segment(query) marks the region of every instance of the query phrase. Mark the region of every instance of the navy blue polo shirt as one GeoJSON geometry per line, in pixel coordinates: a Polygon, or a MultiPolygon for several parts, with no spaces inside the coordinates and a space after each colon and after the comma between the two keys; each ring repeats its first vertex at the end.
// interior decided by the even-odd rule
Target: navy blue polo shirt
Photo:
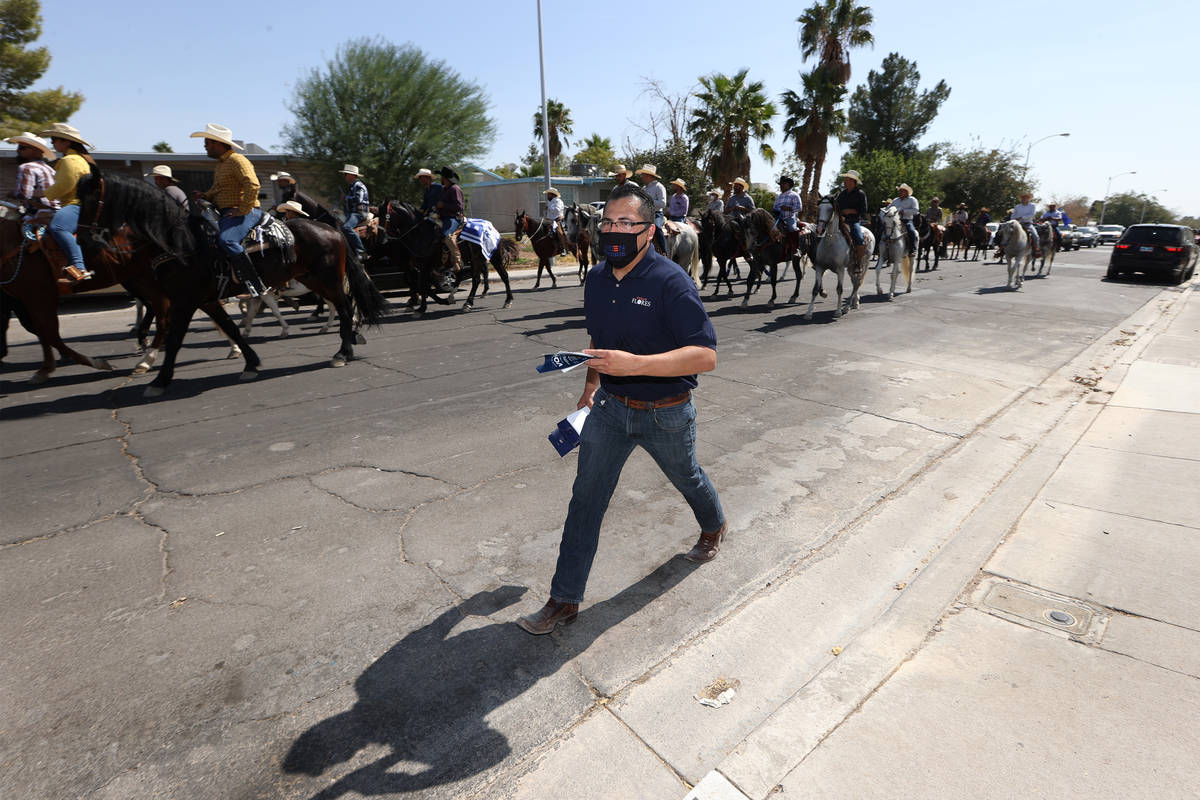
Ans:
{"type": "MultiPolygon", "coordinates": [[[[716,349],[716,334],[691,277],[675,263],[660,255],[651,247],[638,264],[619,282],[605,260],[590,269],[585,286],[584,306],[587,329],[595,348],[620,350],[640,355],[653,355],[692,345],[716,349]]],[[[614,376],[600,374],[601,386],[611,393],[643,401],[653,401],[681,394],[698,386],[697,375],[676,377],[614,376]]]]}

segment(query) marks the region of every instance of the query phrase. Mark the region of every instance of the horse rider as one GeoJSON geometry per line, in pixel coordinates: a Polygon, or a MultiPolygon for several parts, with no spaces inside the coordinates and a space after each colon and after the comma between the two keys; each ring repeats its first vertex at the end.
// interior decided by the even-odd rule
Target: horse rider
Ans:
{"type": "Polygon", "coordinates": [[[295,200],[288,200],[281,203],[276,206],[276,211],[283,215],[285,220],[289,220],[301,217],[308,218],[309,216],[304,210],[301,204],[295,200]]]}
{"type": "Polygon", "coordinates": [[[941,225],[943,220],[943,210],[940,205],[940,199],[934,196],[930,201],[930,205],[925,214],[926,221],[933,225],[941,225]]]}
{"type": "Polygon", "coordinates": [[[1057,247],[1061,242],[1061,234],[1058,228],[1065,223],[1064,215],[1062,211],[1058,209],[1058,203],[1050,202],[1048,207],[1042,214],[1039,221],[1049,224],[1050,228],[1053,233],[1054,242],[1057,247]]]}
{"type": "Polygon", "coordinates": [[[421,214],[427,216],[435,211],[437,202],[440,198],[443,187],[441,183],[435,180],[432,171],[422,167],[413,177],[423,186],[423,195],[419,210],[421,214]]]}
{"type": "Polygon", "coordinates": [[[42,131],[39,135],[50,139],[51,146],[60,156],[53,183],[44,189],[34,189],[34,197],[42,197],[51,202],[57,201],[62,205],[54,214],[47,227],[50,235],[71,263],[62,267],[61,275],[56,281],[61,285],[68,286],[94,276],[84,265],[82,251],[75,238],[81,208],[77,193],[78,182],[84,175],[90,175],[94,160],[87,152],[92,147],[81,135],[77,129],[64,123],[54,123],[48,130],[42,131]]]}
{"type": "Polygon", "coordinates": [[[861,265],[866,256],[866,247],[861,227],[861,219],[868,214],[868,200],[865,192],[861,187],[861,177],[858,171],[852,169],[838,176],[843,179],[843,190],[839,192],[834,200],[834,206],[849,230],[851,239],[855,247],[856,257],[861,265]]]}
{"type": "Polygon", "coordinates": [[[568,249],[568,243],[565,230],[565,206],[561,198],[560,192],[553,186],[543,191],[547,198],[546,216],[551,222],[551,227],[559,246],[559,251],[558,255],[563,256],[567,255],[568,249]]]}
{"type": "Polygon", "coordinates": [[[780,192],[775,201],[773,209],[778,225],[782,230],[790,232],[798,232],[797,213],[802,209],[802,201],[799,194],[794,188],[794,181],[789,175],[781,175],[778,181],[780,192]]]}
{"type": "Polygon", "coordinates": [[[686,186],[684,180],[676,178],[669,183],[674,191],[668,201],[666,209],[666,216],[669,220],[681,223],[686,221],[690,206],[690,199],[686,193],[686,186]]]}
{"type": "Polygon", "coordinates": [[[614,189],[627,183],[632,174],[630,170],[621,164],[618,164],[611,176],[616,179],[614,189]]]}
{"type": "Polygon", "coordinates": [[[661,252],[666,253],[665,240],[663,234],[664,216],[667,197],[665,188],[660,181],[660,177],[656,173],[656,165],[644,164],[641,168],[635,171],[635,175],[639,176],[643,183],[643,190],[650,196],[655,208],[655,232],[653,236],[654,246],[661,252]]]}
{"type": "Polygon", "coordinates": [[[366,248],[355,228],[367,222],[369,214],[369,194],[358,166],[345,163],[340,173],[348,187],[343,197],[343,211],[346,216],[341,228],[343,234],[360,259],[365,256],[366,248]]]}
{"type": "Polygon", "coordinates": [[[178,185],[178,180],[174,179],[171,168],[166,165],[156,165],[145,177],[151,177],[156,186],[163,191],[186,213],[189,208],[187,196],[178,185]]]}
{"type": "Polygon", "coordinates": [[[908,252],[911,256],[916,249],[917,233],[914,223],[914,218],[920,209],[919,201],[911,195],[911,187],[903,182],[897,189],[898,196],[889,205],[898,209],[900,217],[906,228],[906,237],[908,244],[908,252]]]}
{"type": "Polygon", "coordinates": [[[745,192],[749,185],[745,179],[738,177],[733,182],[733,187],[731,195],[725,204],[725,214],[744,214],[754,210],[756,206],[753,198],[745,192]]]}
{"type": "Polygon", "coordinates": [[[457,243],[453,238],[453,233],[465,222],[464,209],[464,196],[459,183],[460,179],[458,174],[446,165],[439,170],[439,174],[443,180],[443,187],[435,206],[435,212],[441,223],[441,232],[445,245],[449,251],[451,271],[445,271],[438,275],[442,290],[446,291],[450,289],[451,273],[461,270],[462,262],[457,243]]]}
{"type": "Polygon", "coordinates": [[[209,122],[204,130],[191,133],[189,138],[202,138],[207,157],[219,161],[214,171],[212,187],[205,193],[193,192],[191,201],[207,200],[218,209],[220,216],[218,227],[218,246],[236,276],[252,296],[258,296],[266,291],[251,257],[245,253],[242,242],[250,231],[261,222],[263,214],[258,198],[260,184],[254,169],[248,159],[236,151],[243,148],[234,141],[230,128],[209,122]]]}
{"type": "Polygon", "coordinates": [[[952,217],[952,224],[958,225],[963,229],[964,237],[969,238],[969,213],[966,203],[959,203],[952,217]]]}
{"type": "Polygon", "coordinates": [[[270,179],[275,181],[281,193],[281,202],[296,201],[304,211],[306,216],[316,221],[325,223],[335,228],[339,227],[337,220],[325,207],[309,196],[298,189],[298,182],[290,173],[280,172],[271,175],[270,179]]]}
{"type": "MultiPolygon", "coordinates": [[[[1020,193],[1019,198],[1020,202],[1012,210],[1010,218],[1018,221],[1030,237],[1035,257],[1041,257],[1040,243],[1037,231],[1033,224],[1036,213],[1036,207],[1032,201],[1032,193],[1026,191],[1020,193]]],[[[998,250],[997,256],[1002,255],[1002,250],[998,250]]]]}
{"type": "Polygon", "coordinates": [[[18,160],[16,185],[10,195],[25,207],[27,215],[32,216],[39,212],[52,212],[60,207],[59,202],[47,200],[42,194],[55,182],[55,171],[45,160],[55,158],[54,150],[40,138],[29,132],[20,135],[7,138],[6,142],[17,145],[16,155],[18,160]]]}
{"type": "Polygon", "coordinates": [[[991,222],[990,208],[985,206],[980,209],[976,217],[976,222],[981,225],[985,226],[991,222]]]}
{"type": "Polygon", "coordinates": [[[722,193],[720,189],[713,187],[706,193],[709,198],[708,204],[706,208],[706,212],[719,212],[723,214],[725,206],[724,202],[721,198],[722,193]]]}

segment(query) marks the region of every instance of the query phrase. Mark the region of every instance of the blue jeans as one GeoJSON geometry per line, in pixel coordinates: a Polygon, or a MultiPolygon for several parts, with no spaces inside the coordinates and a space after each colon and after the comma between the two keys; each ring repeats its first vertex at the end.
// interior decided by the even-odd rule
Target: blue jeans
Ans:
{"type": "Polygon", "coordinates": [[[460,223],[456,217],[450,217],[448,218],[442,218],[441,223],[442,236],[444,237],[452,235],[459,227],[460,223]]]}
{"type": "Polygon", "coordinates": [[[359,213],[354,213],[347,216],[342,226],[343,233],[352,249],[360,252],[366,249],[360,237],[355,231],[355,227],[362,224],[366,217],[359,213]]]}
{"type": "Polygon", "coordinates": [[[75,237],[81,210],[81,206],[77,204],[72,204],[59,209],[54,215],[48,225],[48,229],[54,240],[69,258],[74,266],[86,272],[81,249],[75,237]]]}
{"type": "Polygon", "coordinates": [[[918,240],[918,234],[915,228],[914,222],[911,219],[903,221],[909,236],[908,242],[914,247],[918,240]]]}
{"type": "Polygon", "coordinates": [[[798,229],[796,219],[794,215],[790,216],[780,215],[777,224],[779,228],[784,231],[795,231],[798,229]]]}
{"type": "Polygon", "coordinates": [[[253,208],[245,216],[223,216],[228,209],[222,209],[219,224],[218,243],[220,248],[226,255],[234,256],[244,252],[241,242],[253,227],[261,220],[263,212],[258,208],[253,208]]]}
{"type": "Polygon", "coordinates": [[[855,221],[853,222],[847,222],[852,241],[857,245],[864,245],[865,243],[860,222],[855,221]]]}
{"type": "Polygon", "coordinates": [[[564,603],[581,603],[597,546],[602,521],[624,465],[636,445],[643,447],[688,503],[702,532],[717,532],[726,522],[715,487],[696,460],[696,411],[692,401],[666,408],[642,410],[629,408],[600,388],[595,393],[593,406],[582,431],[575,482],[562,536],[555,574],[551,584],[551,598],[564,603]]]}
{"type": "Polygon", "coordinates": [[[1038,232],[1036,226],[1029,224],[1024,227],[1031,239],[1034,248],[1039,248],[1040,244],[1038,232]]]}

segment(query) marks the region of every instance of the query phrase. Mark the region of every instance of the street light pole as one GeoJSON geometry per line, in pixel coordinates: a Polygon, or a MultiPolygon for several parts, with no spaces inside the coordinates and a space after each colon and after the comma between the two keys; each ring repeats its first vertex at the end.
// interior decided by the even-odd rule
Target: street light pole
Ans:
{"type": "Polygon", "coordinates": [[[1111,182],[1114,178],[1126,175],[1137,174],[1136,171],[1130,171],[1110,176],[1108,177],[1103,201],[1102,202],[1102,210],[1100,219],[1098,225],[1103,224],[1111,182]]]}
{"type": "Polygon", "coordinates": [[[550,188],[551,178],[551,164],[549,151],[548,126],[548,113],[546,96],[543,43],[542,20],[542,2],[538,0],[537,4],[538,24],[539,59],[541,90],[542,125],[543,141],[544,183],[544,190],[550,188]]]}
{"type": "Polygon", "coordinates": [[[1030,153],[1033,146],[1048,139],[1058,137],[1069,137],[1071,133],[1057,133],[1044,137],[1029,144],[1023,168],[1022,177],[1023,182],[1026,179],[1030,153]]]}
{"type": "MultiPolygon", "coordinates": [[[[1145,212],[1149,197],[1143,196],[1143,201],[1139,223],[1140,224],[1144,222],[1145,212]]],[[[1158,190],[1164,193],[1168,191],[1166,188],[1158,190]]]]}

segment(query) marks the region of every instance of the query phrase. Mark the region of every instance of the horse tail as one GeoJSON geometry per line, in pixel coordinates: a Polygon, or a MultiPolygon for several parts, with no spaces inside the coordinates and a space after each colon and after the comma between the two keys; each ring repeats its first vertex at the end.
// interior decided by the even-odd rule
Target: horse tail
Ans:
{"type": "Polygon", "coordinates": [[[364,323],[372,327],[379,327],[381,320],[389,311],[389,303],[367,274],[357,254],[347,248],[346,252],[347,276],[352,298],[364,323]]]}

